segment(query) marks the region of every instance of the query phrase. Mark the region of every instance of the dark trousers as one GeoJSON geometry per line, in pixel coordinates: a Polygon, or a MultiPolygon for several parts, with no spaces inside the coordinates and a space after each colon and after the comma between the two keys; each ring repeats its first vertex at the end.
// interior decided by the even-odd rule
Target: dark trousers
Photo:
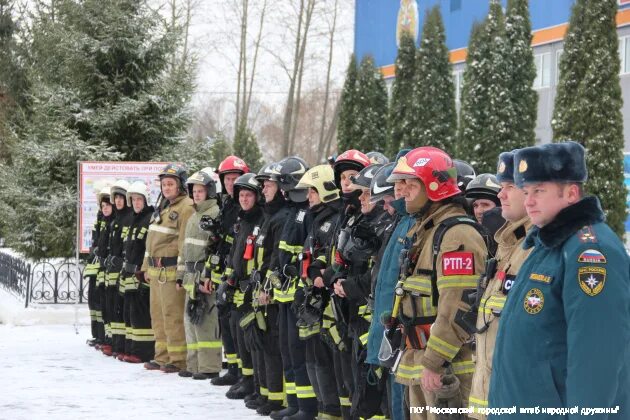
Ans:
{"type": "Polygon", "coordinates": [[[153,360],[155,351],[155,340],[151,326],[150,305],[150,288],[148,284],[144,283],[139,285],[138,290],[129,292],[129,316],[131,328],[131,346],[129,354],[139,357],[143,362],[153,360]]]}
{"type": "Polygon", "coordinates": [[[322,341],[319,334],[306,340],[306,362],[309,379],[315,391],[320,406],[318,410],[320,414],[326,414],[339,417],[341,415],[340,396],[338,389],[338,384],[335,370],[333,353],[329,346],[322,341]]]}
{"type": "Polygon", "coordinates": [[[299,339],[299,333],[296,326],[297,318],[291,308],[291,303],[280,303],[278,306],[278,326],[280,350],[285,381],[286,384],[293,384],[292,387],[287,386],[287,405],[291,407],[297,407],[302,411],[310,413],[314,413],[318,411],[316,394],[309,378],[306,360],[307,346],[307,342],[299,339]]]}
{"type": "Polygon", "coordinates": [[[283,387],[283,365],[280,350],[279,323],[279,309],[278,304],[271,304],[262,309],[266,314],[266,323],[267,329],[263,336],[263,355],[264,361],[266,386],[269,393],[269,400],[276,401],[280,403],[284,400],[283,387]]]}

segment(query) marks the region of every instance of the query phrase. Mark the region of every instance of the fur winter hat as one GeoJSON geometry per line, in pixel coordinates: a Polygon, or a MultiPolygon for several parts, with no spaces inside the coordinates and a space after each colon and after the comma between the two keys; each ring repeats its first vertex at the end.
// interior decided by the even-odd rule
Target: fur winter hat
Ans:
{"type": "Polygon", "coordinates": [[[517,151],[514,156],[514,180],[518,187],[522,187],[524,184],[545,182],[582,183],[587,180],[587,170],[585,160],[585,150],[580,144],[572,141],[558,143],[552,143],[539,146],[524,148],[517,151]]]}
{"type": "Polygon", "coordinates": [[[498,159],[497,168],[496,178],[499,183],[503,182],[514,183],[514,154],[520,149],[516,149],[510,152],[504,152],[500,154],[498,159]]]}

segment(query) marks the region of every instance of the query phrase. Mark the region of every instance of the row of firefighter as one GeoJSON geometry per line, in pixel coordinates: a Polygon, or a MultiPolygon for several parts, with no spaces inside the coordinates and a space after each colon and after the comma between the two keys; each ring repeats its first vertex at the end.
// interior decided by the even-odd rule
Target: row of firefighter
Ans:
{"type": "Polygon", "coordinates": [[[576,142],[563,142],[504,152],[498,156],[496,174],[476,174],[472,165],[432,146],[400,151],[392,161],[380,153],[349,150],[311,168],[297,155],[263,166],[256,174],[237,156],[227,156],[217,168],[208,167],[188,176],[185,166],[169,163],[159,174],[161,195],[153,206],[145,183],[119,180],[97,192],[99,211],[93,230],[90,262],[83,273],[89,280],[89,302],[93,338],[87,342],[107,356],[153,370],[226,387],[226,398],[243,400],[247,408],[276,420],[387,418],[459,419],[491,417],[504,407],[608,407],[630,417],[630,260],[619,239],[607,226],[598,198],[583,193],[587,175],[584,148],[576,142]]]}

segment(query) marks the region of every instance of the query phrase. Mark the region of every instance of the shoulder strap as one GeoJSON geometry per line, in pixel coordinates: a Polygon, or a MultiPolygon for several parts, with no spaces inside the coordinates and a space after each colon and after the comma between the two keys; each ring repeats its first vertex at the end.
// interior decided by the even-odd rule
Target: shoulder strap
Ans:
{"type": "Polygon", "coordinates": [[[454,216],[440,222],[434,234],[432,248],[432,273],[431,277],[432,291],[432,299],[433,305],[437,307],[439,296],[437,285],[437,260],[443,238],[447,231],[456,225],[465,224],[475,228],[482,237],[488,247],[489,240],[488,235],[484,228],[474,220],[468,216],[454,216]]]}

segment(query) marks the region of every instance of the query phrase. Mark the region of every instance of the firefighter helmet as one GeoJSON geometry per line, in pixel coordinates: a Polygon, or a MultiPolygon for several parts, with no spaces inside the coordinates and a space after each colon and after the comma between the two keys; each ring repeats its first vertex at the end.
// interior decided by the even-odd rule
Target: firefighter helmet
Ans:
{"type": "Polygon", "coordinates": [[[486,173],[479,175],[468,184],[466,190],[466,197],[474,200],[479,199],[487,199],[493,201],[497,206],[501,205],[497,195],[501,189],[501,187],[494,174],[486,173]]]}
{"type": "Polygon", "coordinates": [[[404,179],[419,179],[425,186],[427,197],[432,201],[440,201],[461,193],[457,185],[457,172],[453,162],[447,153],[435,147],[426,146],[414,149],[399,159],[392,173],[387,179],[387,181],[392,181],[404,179]]]}
{"type": "Polygon", "coordinates": [[[304,202],[307,198],[307,191],[304,189],[299,189],[295,187],[308,169],[308,164],[301,158],[297,156],[291,156],[285,158],[278,162],[272,167],[271,172],[272,172],[271,179],[278,182],[280,188],[291,201],[296,202],[304,202]]]}
{"type": "Polygon", "coordinates": [[[462,160],[457,159],[453,159],[453,162],[457,170],[457,183],[460,191],[465,192],[467,186],[476,176],[475,170],[469,163],[462,160]]]}
{"type": "Polygon", "coordinates": [[[352,189],[369,189],[372,181],[375,175],[378,171],[383,165],[381,164],[371,164],[363,169],[357,174],[350,177],[352,189]]]}
{"type": "Polygon", "coordinates": [[[207,192],[207,198],[216,198],[217,194],[222,192],[220,180],[218,175],[213,167],[206,167],[197,172],[188,178],[187,184],[188,188],[188,194],[191,199],[192,197],[193,185],[205,185],[207,192]]]}
{"type": "Polygon", "coordinates": [[[149,205],[150,199],[149,189],[146,184],[142,181],[136,181],[131,184],[127,190],[126,197],[128,207],[132,207],[132,199],[131,195],[134,194],[141,195],[144,197],[146,205],[149,205]]]}
{"type": "Polygon", "coordinates": [[[373,152],[368,152],[366,155],[372,163],[377,164],[385,164],[390,162],[389,158],[386,157],[383,153],[375,151],[371,151],[373,152]]]}
{"type": "Polygon", "coordinates": [[[304,174],[295,188],[301,188],[305,189],[310,188],[314,188],[318,193],[322,202],[325,203],[335,200],[339,198],[339,190],[334,182],[334,173],[332,168],[328,164],[324,164],[313,167],[304,174]]]}
{"type": "Polygon", "coordinates": [[[341,189],[340,181],[341,175],[344,171],[351,170],[355,170],[358,172],[371,164],[370,159],[363,153],[355,149],[351,149],[344,152],[337,157],[333,165],[334,175],[334,180],[337,187],[341,189]]]}
{"type": "Polygon", "coordinates": [[[127,191],[128,190],[130,186],[129,182],[123,179],[118,179],[120,180],[115,181],[113,185],[110,188],[110,199],[113,199],[116,194],[126,197],[127,191]]]}
{"type": "Polygon", "coordinates": [[[102,202],[106,202],[111,204],[111,194],[110,196],[111,191],[109,186],[104,186],[97,194],[97,202],[100,210],[102,202]]]}
{"type": "Polygon", "coordinates": [[[267,164],[262,167],[255,176],[255,179],[262,185],[263,181],[267,180],[271,180],[275,181],[272,177],[273,172],[272,171],[273,166],[274,168],[275,163],[273,162],[268,164],[267,164]]]}
{"type": "Polygon", "coordinates": [[[388,195],[394,196],[394,182],[388,182],[387,179],[396,165],[396,162],[391,162],[380,167],[375,173],[370,185],[370,202],[375,203],[381,200],[388,195]]]}
{"type": "Polygon", "coordinates": [[[185,166],[177,163],[170,163],[164,167],[162,171],[158,175],[160,180],[166,177],[171,177],[177,179],[179,183],[179,188],[181,193],[186,193],[187,170],[185,166]]]}
{"type": "Polygon", "coordinates": [[[241,189],[247,189],[253,191],[257,196],[258,200],[261,196],[261,187],[259,182],[255,179],[256,173],[246,173],[236,178],[234,185],[234,196],[237,200],[241,189]]]}

